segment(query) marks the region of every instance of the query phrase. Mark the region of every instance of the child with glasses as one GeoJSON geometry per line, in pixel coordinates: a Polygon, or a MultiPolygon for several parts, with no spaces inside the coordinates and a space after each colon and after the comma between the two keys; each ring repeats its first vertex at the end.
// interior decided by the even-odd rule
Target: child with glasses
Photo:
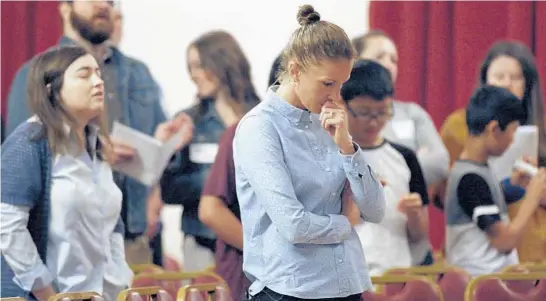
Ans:
{"type": "Polygon", "coordinates": [[[416,155],[412,150],[384,139],[381,134],[384,127],[394,115],[393,100],[394,87],[389,72],[379,64],[370,60],[361,60],[356,63],[352,70],[349,81],[342,86],[341,95],[348,111],[349,130],[354,142],[360,146],[366,157],[368,162],[383,184],[386,203],[386,211],[384,219],[378,224],[368,223],[364,220],[356,229],[363,247],[371,276],[380,275],[390,268],[411,266],[412,262],[409,243],[413,241],[419,241],[428,234],[428,218],[426,207],[429,203],[424,177],[416,155]]]}

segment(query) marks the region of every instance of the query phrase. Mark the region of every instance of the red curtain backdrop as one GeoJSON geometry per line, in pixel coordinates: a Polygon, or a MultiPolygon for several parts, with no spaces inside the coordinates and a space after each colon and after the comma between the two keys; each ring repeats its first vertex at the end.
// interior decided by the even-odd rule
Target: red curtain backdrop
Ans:
{"type": "Polygon", "coordinates": [[[18,1],[10,2],[2,1],[1,4],[1,67],[1,111],[3,119],[6,119],[7,105],[7,98],[13,77],[20,66],[36,54],[56,44],[60,39],[62,32],[62,23],[60,15],[58,11],[58,1],[18,1]]]}
{"type": "MultiPolygon", "coordinates": [[[[465,106],[476,84],[479,65],[490,45],[500,39],[517,39],[527,44],[533,51],[536,56],[544,87],[546,87],[546,15],[546,2],[491,2],[417,1],[394,2],[372,1],[370,7],[370,28],[383,30],[391,36],[397,45],[399,54],[399,74],[396,86],[397,98],[406,101],[413,101],[422,105],[431,115],[438,128],[450,113],[457,109],[465,106]]],[[[438,249],[442,246],[444,239],[444,216],[435,208],[430,209],[430,235],[433,246],[438,249]]]]}

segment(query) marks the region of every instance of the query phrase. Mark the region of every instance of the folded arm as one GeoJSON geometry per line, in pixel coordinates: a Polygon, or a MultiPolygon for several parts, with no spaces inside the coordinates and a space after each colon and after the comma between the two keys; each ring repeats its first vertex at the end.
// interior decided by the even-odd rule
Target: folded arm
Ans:
{"type": "Polygon", "coordinates": [[[278,133],[271,123],[256,116],[249,116],[240,123],[234,143],[234,156],[236,169],[244,174],[261,205],[276,228],[290,243],[325,244],[336,244],[348,238],[351,232],[351,226],[347,218],[341,214],[319,215],[307,211],[296,196],[288,168],[285,163],[281,144],[278,133]]]}
{"type": "Polygon", "coordinates": [[[364,154],[358,146],[356,146],[357,150],[353,155],[341,155],[343,160],[343,167],[350,184],[351,189],[354,196],[354,200],[361,213],[361,216],[366,222],[377,223],[381,222],[385,214],[385,208],[386,204],[382,185],[364,158],[364,154]]]}

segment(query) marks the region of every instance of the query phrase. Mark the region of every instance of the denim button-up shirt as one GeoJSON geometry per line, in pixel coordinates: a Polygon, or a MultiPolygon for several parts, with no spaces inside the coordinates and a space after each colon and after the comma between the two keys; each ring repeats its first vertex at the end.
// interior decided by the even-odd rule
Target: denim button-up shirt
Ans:
{"type": "Polygon", "coordinates": [[[336,298],[361,293],[372,288],[363,251],[357,234],[341,211],[341,195],[345,181],[349,181],[357,204],[365,221],[378,223],[385,215],[385,201],[382,187],[367,163],[362,151],[356,146],[357,152],[352,155],[342,156],[333,140],[321,126],[318,115],[293,107],[270,89],[265,100],[251,111],[240,121],[233,144],[237,194],[241,210],[244,244],[244,271],[252,283],[249,290],[251,295],[255,295],[265,287],[279,293],[300,298],[336,298]]]}

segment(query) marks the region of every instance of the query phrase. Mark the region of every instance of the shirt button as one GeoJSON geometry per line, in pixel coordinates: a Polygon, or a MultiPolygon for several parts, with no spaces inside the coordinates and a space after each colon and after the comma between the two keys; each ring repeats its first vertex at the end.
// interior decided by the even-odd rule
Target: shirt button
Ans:
{"type": "Polygon", "coordinates": [[[335,196],[335,193],[331,193],[332,196],[335,196]]]}
{"type": "Polygon", "coordinates": [[[360,165],[358,163],[354,163],[355,168],[356,167],[360,165]]]}
{"type": "Polygon", "coordinates": [[[114,93],[108,93],[108,98],[111,99],[114,97],[114,93]]]}
{"type": "Polygon", "coordinates": [[[329,172],[332,170],[330,168],[326,168],[326,171],[329,172]]]}
{"type": "Polygon", "coordinates": [[[307,125],[305,125],[305,129],[308,129],[310,127],[307,125]]]}
{"type": "Polygon", "coordinates": [[[339,263],[343,263],[343,260],[341,259],[338,260],[339,263]]]}

